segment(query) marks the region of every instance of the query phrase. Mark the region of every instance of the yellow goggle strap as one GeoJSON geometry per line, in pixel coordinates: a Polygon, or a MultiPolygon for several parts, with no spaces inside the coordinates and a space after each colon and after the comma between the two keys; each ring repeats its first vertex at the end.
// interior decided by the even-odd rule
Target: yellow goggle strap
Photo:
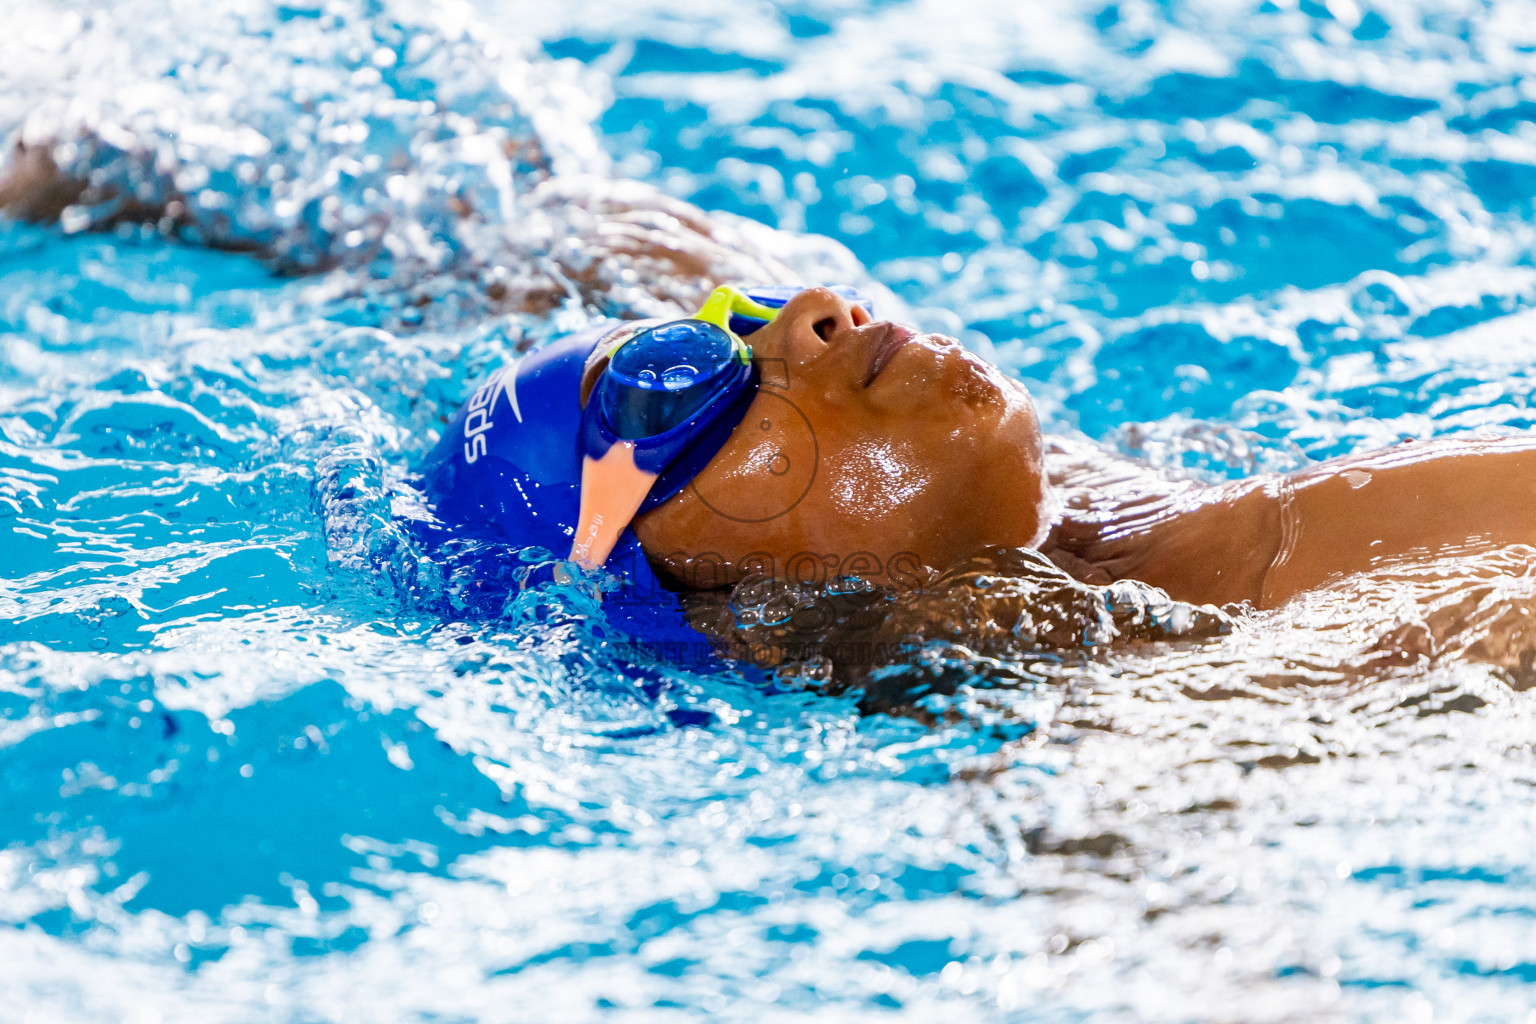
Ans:
{"type": "Polygon", "coordinates": [[[780,309],[763,305],[753,300],[740,290],[730,286],[720,286],[713,290],[695,314],[693,318],[717,325],[735,337],[735,332],[731,331],[729,324],[732,313],[738,313],[770,322],[778,315],[780,309]]]}

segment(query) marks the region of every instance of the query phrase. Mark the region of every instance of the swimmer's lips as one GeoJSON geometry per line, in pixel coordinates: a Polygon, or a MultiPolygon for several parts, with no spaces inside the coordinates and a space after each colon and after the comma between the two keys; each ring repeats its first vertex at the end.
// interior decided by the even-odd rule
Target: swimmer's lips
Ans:
{"type": "Polygon", "coordinates": [[[887,321],[874,326],[878,332],[871,346],[871,362],[863,386],[867,388],[889,363],[898,351],[916,336],[914,331],[906,327],[887,321]]]}

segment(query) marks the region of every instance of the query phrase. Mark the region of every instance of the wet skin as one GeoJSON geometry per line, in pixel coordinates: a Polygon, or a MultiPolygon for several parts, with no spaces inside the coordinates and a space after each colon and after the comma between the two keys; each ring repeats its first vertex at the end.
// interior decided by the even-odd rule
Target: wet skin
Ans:
{"type": "Polygon", "coordinates": [[[636,533],[653,563],[679,588],[722,587],[759,571],[818,583],[843,572],[908,585],[987,546],[1038,547],[1082,579],[1099,582],[1132,578],[1160,587],[1181,601],[1271,607],[1330,581],[1410,559],[1473,553],[1536,541],[1536,439],[1525,437],[1412,444],[1332,461],[1289,476],[1267,476],[1209,488],[1147,476],[1142,492],[1097,502],[1079,492],[1052,524],[1038,422],[1025,388],[951,340],[876,321],[831,292],[814,288],[799,295],[750,340],[765,381],[740,427],[689,488],[635,522],[636,533]]]}

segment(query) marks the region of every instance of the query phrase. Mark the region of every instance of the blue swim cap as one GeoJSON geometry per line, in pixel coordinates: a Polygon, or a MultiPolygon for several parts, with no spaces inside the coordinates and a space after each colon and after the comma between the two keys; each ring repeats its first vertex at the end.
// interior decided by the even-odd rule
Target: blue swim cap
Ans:
{"type": "MultiPolygon", "coordinates": [[[[480,385],[419,467],[424,490],[443,520],[522,546],[535,546],[590,566],[608,565],[641,591],[659,586],[629,525],[631,517],[662,503],[686,486],[726,443],[756,393],[758,377],[743,337],[764,326],[801,287],[717,289],[694,318],[669,322],[614,322],[559,340],[508,365],[480,385]],[[584,411],[583,385],[591,392],[584,411]]],[[[869,309],[868,301],[851,289],[837,288],[837,292],[869,309]]]]}
{"type": "MultiPolygon", "coordinates": [[[[423,488],[442,520],[522,546],[545,548],[555,558],[564,558],[570,548],[579,512],[582,469],[580,386],[584,368],[595,346],[617,326],[611,323],[560,340],[509,364],[482,383],[453,419],[419,468],[423,488]]],[[[632,531],[626,530],[612,557],[613,569],[641,581],[654,582],[632,531]]]]}

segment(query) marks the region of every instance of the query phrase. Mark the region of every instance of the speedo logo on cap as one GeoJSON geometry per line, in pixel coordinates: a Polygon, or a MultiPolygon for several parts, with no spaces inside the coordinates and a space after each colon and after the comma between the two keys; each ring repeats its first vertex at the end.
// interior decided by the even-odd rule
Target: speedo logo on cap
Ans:
{"type": "Polygon", "coordinates": [[[473,464],[488,451],[486,435],[494,426],[492,415],[498,398],[504,390],[508,395],[514,416],[521,422],[521,415],[516,398],[515,381],[518,363],[514,363],[505,370],[497,374],[477,389],[467,405],[463,428],[463,454],[466,462],[473,464]]]}

